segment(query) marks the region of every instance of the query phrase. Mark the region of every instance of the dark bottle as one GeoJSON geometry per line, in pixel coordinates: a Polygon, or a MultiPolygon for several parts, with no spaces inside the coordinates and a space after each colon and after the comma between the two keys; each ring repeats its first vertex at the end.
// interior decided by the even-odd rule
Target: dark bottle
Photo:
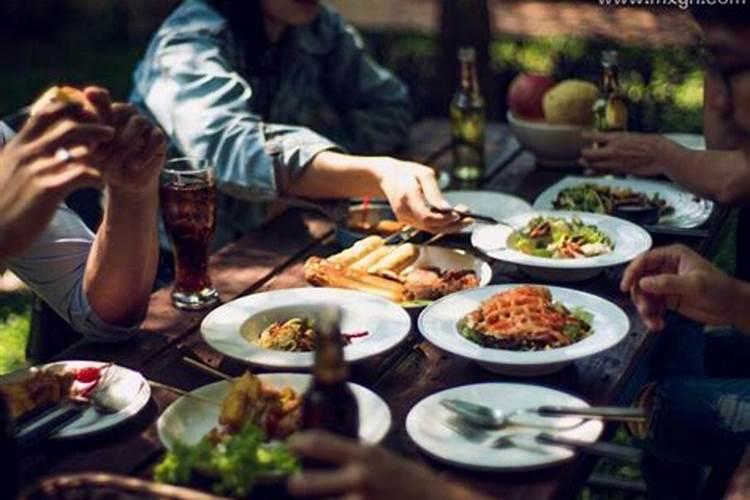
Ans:
{"type": "Polygon", "coordinates": [[[458,55],[460,66],[460,83],[450,105],[450,111],[452,138],[452,181],[455,187],[469,187],[476,186],[481,180],[484,174],[485,132],[486,124],[484,99],[481,94],[477,75],[475,50],[469,46],[459,49],[458,55]]]}
{"type": "Polygon", "coordinates": [[[599,131],[606,132],[626,131],[628,119],[628,106],[620,90],[617,51],[613,50],[607,50],[602,52],[601,62],[602,72],[599,95],[593,106],[594,122],[594,128],[599,131]]]}
{"type": "MultiPolygon", "coordinates": [[[[321,312],[316,325],[317,333],[312,382],[303,396],[301,416],[303,430],[320,429],[354,439],[358,439],[359,423],[359,411],[355,396],[348,384],[349,368],[344,358],[342,337],[340,330],[340,311],[336,308],[325,308],[321,312]]],[[[305,467],[325,467],[325,464],[305,462],[305,467]]]]}
{"type": "Polygon", "coordinates": [[[0,394],[0,454],[3,458],[0,462],[0,498],[9,500],[17,498],[19,491],[18,453],[14,427],[14,422],[8,405],[4,397],[0,394]]]}

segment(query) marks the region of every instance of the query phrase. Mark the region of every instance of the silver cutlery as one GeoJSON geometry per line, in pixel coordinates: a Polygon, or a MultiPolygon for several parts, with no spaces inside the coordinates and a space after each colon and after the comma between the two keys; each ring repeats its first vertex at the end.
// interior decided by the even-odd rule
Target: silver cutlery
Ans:
{"type": "Polygon", "coordinates": [[[544,432],[539,433],[527,432],[518,432],[498,436],[470,424],[458,418],[443,422],[445,426],[464,438],[472,442],[496,449],[515,448],[524,449],[531,452],[542,452],[535,444],[562,446],[583,453],[600,457],[639,464],[642,459],[643,452],[637,448],[599,441],[591,442],[544,432]]]}
{"type": "MultiPolygon", "coordinates": [[[[642,422],[646,420],[646,414],[643,409],[631,407],[578,407],[545,405],[537,407],[517,409],[509,412],[457,399],[444,399],[439,403],[443,406],[471,423],[484,427],[500,428],[512,423],[512,418],[519,415],[530,414],[546,417],[554,417],[569,416],[587,419],[596,419],[625,422],[642,422]]],[[[527,427],[550,427],[550,425],[529,423],[521,423],[527,427]]]]}

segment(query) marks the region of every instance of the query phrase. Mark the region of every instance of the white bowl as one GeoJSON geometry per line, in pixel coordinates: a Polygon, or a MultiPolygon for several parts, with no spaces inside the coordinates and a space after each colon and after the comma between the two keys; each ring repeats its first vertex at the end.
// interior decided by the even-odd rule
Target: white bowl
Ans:
{"type": "Polygon", "coordinates": [[[617,305],[591,294],[559,287],[548,287],[554,299],[569,308],[580,307],[593,315],[591,335],[569,346],[538,351],[516,351],[484,347],[463,337],[459,331],[458,324],[467,314],[477,309],[483,301],[496,294],[522,285],[513,284],[509,285],[495,285],[479,289],[463,291],[438,300],[423,311],[418,320],[419,330],[427,340],[442,350],[477,362],[480,366],[497,373],[514,376],[533,376],[547,374],[560,370],[575,360],[599,353],[616,345],[627,335],[630,325],[628,317],[617,305]]]}
{"type": "Polygon", "coordinates": [[[648,232],[638,225],[620,218],[599,214],[568,211],[533,211],[511,217],[503,221],[517,229],[525,227],[530,220],[538,216],[571,218],[578,217],[586,224],[594,224],[614,242],[614,249],[611,253],[597,256],[572,259],[561,259],[533,256],[507,247],[507,240],[513,230],[506,225],[484,226],[477,229],[472,235],[472,245],[494,259],[518,265],[523,272],[537,279],[553,282],[570,282],[581,281],[592,278],[605,269],[628,263],[652,247],[652,239],[648,232]]]}
{"type": "MultiPolygon", "coordinates": [[[[165,448],[171,451],[177,441],[191,446],[197,443],[217,424],[222,407],[187,396],[181,396],[168,407],[157,420],[157,428],[159,439],[165,448]]],[[[388,434],[392,421],[391,414],[388,405],[373,391],[357,384],[349,383],[359,406],[359,438],[366,443],[377,444],[388,434]]],[[[286,373],[269,373],[258,375],[262,382],[276,389],[290,387],[299,394],[304,393],[312,379],[309,374],[286,373]]],[[[222,402],[227,395],[231,385],[229,381],[219,381],[195,389],[190,393],[213,401],[222,402]]]]}
{"type": "Polygon", "coordinates": [[[201,323],[201,333],[205,341],[214,349],[228,356],[256,366],[271,368],[301,369],[313,366],[314,352],[288,352],[263,348],[254,343],[262,331],[273,322],[284,321],[294,318],[308,318],[317,324],[321,305],[334,304],[341,310],[341,327],[343,333],[368,332],[367,336],[356,338],[344,350],[346,361],[357,362],[385,352],[395,347],[406,338],[411,328],[411,319],[405,310],[386,299],[370,294],[350,290],[297,288],[271,291],[243,297],[223,305],[211,312],[201,323]]]}
{"type": "Polygon", "coordinates": [[[522,146],[536,156],[537,163],[541,166],[555,168],[576,166],[584,142],[581,135],[588,127],[573,125],[549,124],[542,121],[534,121],[526,120],[516,117],[508,110],[507,119],[513,133],[522,146]]]}

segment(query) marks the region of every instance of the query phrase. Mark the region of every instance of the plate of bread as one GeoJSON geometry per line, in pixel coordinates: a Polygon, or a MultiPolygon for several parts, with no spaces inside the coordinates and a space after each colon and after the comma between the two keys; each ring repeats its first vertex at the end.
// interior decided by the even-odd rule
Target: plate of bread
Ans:
{"type": "Polygon", "coordinates": [[[328,257],[310,257],[305,264],[305,280],[314,286],[356,290],[378,295],[406,307],[420,307],[444,296],[463,290],[486,286],[492,279],[492,270],[486,262],[463,250],[442,247],[417,245],[410,243],[390,244],[382,237],[375,235],[360,240],[341,252],[328,257]]]}

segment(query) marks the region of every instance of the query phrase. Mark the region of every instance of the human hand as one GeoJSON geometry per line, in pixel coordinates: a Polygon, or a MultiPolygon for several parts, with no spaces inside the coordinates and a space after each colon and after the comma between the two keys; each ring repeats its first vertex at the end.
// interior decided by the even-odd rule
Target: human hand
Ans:
{"type": "Polygon", "coordinates": [[[120,103],[112,103],[109,94],[103,89],[90,87],[84,91],[105,121],[115,128],[116,132],[113,140],[96,150],[96,161],[104,175],[104,180],[112,195],[120,194],[133,198],[143,195],[155,195],[160,171],[166,159],[166,139],[160,129],[140,114],[133,105],[120,103]]]}
{"type": "Polygon", "coordinates": [[[456,214],[440,214],[431,210],[431,206],[442,208],[451,208],[442,196],[434,170],[426,166],[416,163],[387,158],[373,158],[374,163],[373,167],[380,189],[386,197],[398,220],[431,233],[450,233],[455,232],[466,226],[469,221],[461,220],[456,214]]]}
{"type": "Polygon", "coordinates": [[[353,500],[388,500],[396,498],[404,500],[455,500],[481,497],[445,480],[424,467],[379,447],[366,445],[327,433],[314,431],[292,436],[289,441],[290,448],[301,457],[325,461],[337,465],[336,469],[308,471],[293,475],[288,484],[288,489],[292,495],[300,497],[340,497],[353,500]]]}
{"type": "Polygon", "coordinates": [[[621,284],[622,292],[630,292],[631,298],[649,330],[658,331],[664,328],[664,315],[667,309],[675,311],[693,320],[708,324],[736,324],[742,322],[741,312],[736,310],[736,304],[743,302],[738,297],[739,292],[744,292],[746,285],[727,275],[698,254],[683,245],[674,245],[653,250],[634,260],[626,269],[621,284]]]}
{"type": "Polygon", "coordinates": [[[624,132],[603,133],[599,132],[584,132],[582,136],[584,141],[591,143],[596,143],[598,147],[590,147],[582,149],[582,157],[580,161],[584,166],[603,171],[625,173],[642,176],[653,176],[662,174],[665,164],[669,162],[670,155],[678,146],[671,141],[658,134],[651,134],[624,132]]]}
{"type": "Polygon", "coordinates": [[[66,196],[77,189],[88,187],[102,187],[103,174],[91,162],[93,151],[114,137],[114,128],[100,123],[100,118],[77,102],[47,104],[33,115],[19,132],[0,152],[0,260],[16,254],[35,238],[45,228],[59,205],[66,196]]]}

